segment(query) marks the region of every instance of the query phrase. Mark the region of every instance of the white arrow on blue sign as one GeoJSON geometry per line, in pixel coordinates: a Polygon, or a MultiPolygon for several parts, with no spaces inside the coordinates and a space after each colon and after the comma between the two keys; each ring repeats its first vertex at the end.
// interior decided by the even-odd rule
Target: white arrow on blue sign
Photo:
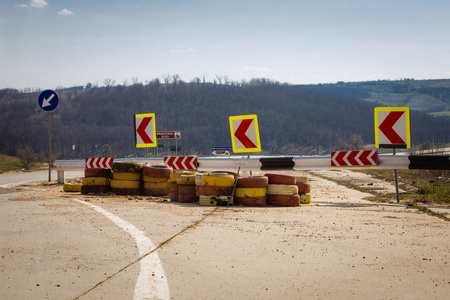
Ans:
{"type": "Polygon", "coordinates": [[[59,101],[59,98],[56,92],[52,90],[45,90],[39,95],[38,100],[38,104],[41,109],[45,111],[50,112],[56,109],[58,105],[59,101]]]}

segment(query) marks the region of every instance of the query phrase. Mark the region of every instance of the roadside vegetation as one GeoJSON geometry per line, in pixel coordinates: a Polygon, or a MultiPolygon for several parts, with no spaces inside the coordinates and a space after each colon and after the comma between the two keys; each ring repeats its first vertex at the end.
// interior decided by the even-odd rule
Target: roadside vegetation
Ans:
{"type": "Polygon", "coordinates": [[[398,81],[384,80],[361,82],[340,82],[332,84],[319,84],[307,85],[307,87],[324,92],[329,94],[347,96],[363,100],[375,101],[382,104],[382,106],[407,106],[414,110],[443,116],[450,111],[450,80],[446,79],[440,80],[415,80],[411,78],[406,78],[398,81]]]}
{"type": "Polygon", "coordinates": [[[18,158],[2,154],[0,154],[0,173],[3,173],[11,171],[21,170],[20,166],[19,168],[20,163],[20,159],[18,158]]]}
{"type": "MultiPolygon", "coordinates": [[[[400,200],[412,203],[435,204],[450,204],[450,170],[398,170],[398,180],[400,188],[401,187],[408,192],[400,193],[400,200]]],[[[395,180],[395,177],[392,170],[377,170],[376,169],[360,171],[369,174],[370,174],[378,178],[390,181],[394,184],[395,180]]],[[[386,199],[391,199],[396,197],[396,195],[384,194],[379,194],[374,196],[380,200],[386,199]]]]}
{"type": "MultiPolygon", "coordinates": [[[[450,118],[432,116],[427,113],[450,112],[450,80],[434,81],[409,80],[397,82],[385,81],[349,84],[347,89],[343,83],[334,86],[322,85],[320,89],[310,86],[291,85],[263,78],[237,82],[220,75],[212,82],[206,82],[200,78],[185,83],[178,75],[169,75],[142,83],[137,80],[117,85],[113,79],[106,79],[103,87],[92,85],[57,89],[61,105],[51,114],[52,134],[52,154],[59,159],[78,159],[101,155],[106,144],[114,157],[142,157],[149,149],[135,148],[133,117],[137,112],[152,112],[156,114],[158,130],[182,130],[182,139],[177,143],[182,155],[210,156],[214,146],[230,146],[229,116],[253,114],[258,116],[259,132],[262,143],[261,155],[277,155],[286,153],[327,155],[332,151],[348,137],[359,137],[350,140],[348,145],[374,143],[374,108],[381,105],[394,106],[407,106],[413,93],[410,116],[411,122],[411,144],[419,145],[429,138],[443,144],[448,143],[448,129],[450,125],[450,118]],[[389,101],[377,103],[366,99],[389,101]],[[349,92],[344,95],[329,92],[349,92]]],[[[40,90],[29,92],[3,88],[0,92],[0,153],[18,157],[18,147],[29,144],[37,154],[47,153],[48,141],[45,129],[48,123],[48,116],[36,103],[40,90]]],[[[165,140],[148,154],[152,156],[163,154],[173,155],[173,141],[165,140]]]]}
{"type": "Polygon", "coordinates": [[[38,163],[38,157],[29,147],[25,147],[19,150],[18,149],[19,157],[15,157],[2,154],[0,154],[0,174],[13,171],[25,171],[40,170],[46,166],[42,163],[38,163]]]}
{"type": "MultiPolygon", "coordinates": [[[[397,170],[398,178],[399,188],[406,191],[399,194],[400,201],[409,208],[415,209],[450,222],[450,218],[445,215],[434,211],[426,206],[446,206],[450,205],[450,170],[397,170]]],[[[396,201],[396,193],[379,192],[372,189],[371,186],[362,186],[356,184],[350,180],[340,180],[321,175],[314,173],[314,175],[337,183],[344,186],[373,195],[365,198],[366,200],[376,202],[384,202],[391,203],[396,201]]],[[[371,175],[379,179],[390,181],[394,186],[395,182],[395,176],[393,170],[353,170],[359,172],[371,175]]]]}

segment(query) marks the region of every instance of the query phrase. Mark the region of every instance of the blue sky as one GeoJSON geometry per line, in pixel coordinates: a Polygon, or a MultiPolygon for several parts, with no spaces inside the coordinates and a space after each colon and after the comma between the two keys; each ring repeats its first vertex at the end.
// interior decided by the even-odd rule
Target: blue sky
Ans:
{"type": "Polygon", "coordinates": [[[178,74],[182,80],[189,82],[196,77],[212,81],[219,76],[235,81],[263,78],[294,84],[323,83],[342,81],[358,81],[407,78],[428,79],[450,78],[450,0],[440,0],[229,0],[225,1],[183,0],[1,0],[0,7],[0,88],[44,88],[68,87],[90,83],[102,86],[105,78],[112,78],[118,84],[136,79],[141,82],[178,74]]]}

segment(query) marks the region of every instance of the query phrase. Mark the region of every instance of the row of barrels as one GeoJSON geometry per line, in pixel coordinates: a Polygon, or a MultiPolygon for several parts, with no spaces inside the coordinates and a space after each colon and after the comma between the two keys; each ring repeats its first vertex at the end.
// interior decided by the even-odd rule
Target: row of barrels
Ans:
{"type": "Polygon", "coordinates": [[[198,201],[200,205],[214,206],[219,205],[228,205],[233,204],[232,194],[233,194],[235,179],[237,175],[233,173],[216,172],[208,173],[199,173],[195,174],[186,172],[182,172],[178,173],[173,173],[170,178],[170,200],[173,201],[194,203],[198,201]]]}
{"type": "Polygon", "coordinates": [[[169,177],[173,170],[165,166],[149,166],[136,163],[126,163],[114,162],[111,169],[95,168],[85,169],[85,176],[82,180],[82,185],[80,191],[83,194],[95,194],[111,192],[117,195],[133,195],[164,196],[169,194],[169,177]]]}
{"type": "Polygon", "coordinates": [[[267,205],[278,206],[297,206],[311,203],[310,184],[307,177],[299,177],[287,175],[273,174],[266,174],[263,176],[252,176],[236,177],[236,175],[225,173],[194,174],[190,173],[172,173],[170,179],[170,200],[181,202],[199,202],[200,205],[208,205],[213,206],[234,204],[248,206],[263,206],[267,205]]]}
{"type": "MultiPolygon", "coordinates": [[[[289,175],[273,174],[268,173],[263,176],[238,176],[234,173],[226,172],[199,173],[187,172],[181,172],[173,173],[172,169],[166,166],[151,166],[134,163],[126,163],[114,162],[111,169],[85,169],[85,176],[82,180],[82,184],[79,191],[83,194],[95,194],[111,192],[117,195],[128,195],[169,196],[170,200],[185,203],[199,202],[200,205],[217,206],[233,204],[251,206],[263,206],[267,205],[280,206],[297,206],[311,203],[310,184],[307,177],[298,177],[289,175]]],[[[64,191],[72,191],[69,185],[64,185],[64,191]]]]}

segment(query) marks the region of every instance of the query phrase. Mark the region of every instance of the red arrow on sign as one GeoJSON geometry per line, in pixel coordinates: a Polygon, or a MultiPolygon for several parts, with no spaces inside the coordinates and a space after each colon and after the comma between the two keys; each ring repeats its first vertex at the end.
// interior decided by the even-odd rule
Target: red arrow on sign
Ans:
{"type": "Polygon", "coordinates": [[[243,144],[245,148],[257,148],[257,147],[250,139],[246,134],[247,131],[253,121],[253,119],[243,119],[239,126],[238,127],[235,133],[235,137],[243,144]]]}
{"type": "Polygon", "coordinates": [[[331,166],[367,166],[378,165],[378,154],[376,150],[357,150],[353,151],[335,151],[331,153],[331,166]]]}
{"type": "Polygon", "coordinates": [[[371,150],[366,150],[361,152],[356,156],[356,160],[358,161],[360,165],[378,165],[378,152],[375,150],[369,151],[371,150]]]}
{"type": "Polygon", "coordinates": [[[197,156],[192,156],[180,157],[172,156],[170,157],[164,157],[164,162],[167,166],[171,167],[176,170],[196,170],[197,168],[197,156]]]}
{"type": "Polygon", "coordinates": [[[164,164],[171,167],[175,169],[174,167],[174,165],[175,167],[174,162],[177,157],[173,156],[171,157],[164,157],[164,164]]]}
{"type": "Polygon", "coordinates": [[[178,169],[178,170],[182,169],[186,169],[184,167],[181,163],[184,158],[182,157],[176,157],[174,161],[174,164],[175,168],[173,169],[178,169]]]}
{"type": "Polygon", "coordinates": [[[146,129],[152,119],[152,117],[144,117],[141,122],[136,131],[138,133],[142,140],[145,144],[149,144],[153,143],[153,142],[148,134],[146,133],[146,129]]]}
{"type": "Polygon", "coordinates": [[[356,156],[362,153],[359,151],[350,151],[350,153],[347,157],[346,163],[347,161],[349,165],[354,166],[360,165],[356,160],[356,156]]]}
{"type": "Polygon", "coordinates": [[[335,152],[332,152],[331,157],[331,165],[334,166],[339,166],[344,163],[344,156],[346,155],[346,151],[339,151],[335,152]]]}
{"type": "Polygon", "coordinates": [[[393,128],[393,127],[405,112],[403,111],[391,111],[386,117],[380,125],[379,128],[380,130],[392,144],[406,144],[405,142],[398,134],[393,128]]]}
{"type": "Polygon", "coordinates": [[[186,157],[181,161],[181,165],[186,169],[188,169],[192,168],[191,163],[192,157],[188,157],[190,156],[186,157]]]}

